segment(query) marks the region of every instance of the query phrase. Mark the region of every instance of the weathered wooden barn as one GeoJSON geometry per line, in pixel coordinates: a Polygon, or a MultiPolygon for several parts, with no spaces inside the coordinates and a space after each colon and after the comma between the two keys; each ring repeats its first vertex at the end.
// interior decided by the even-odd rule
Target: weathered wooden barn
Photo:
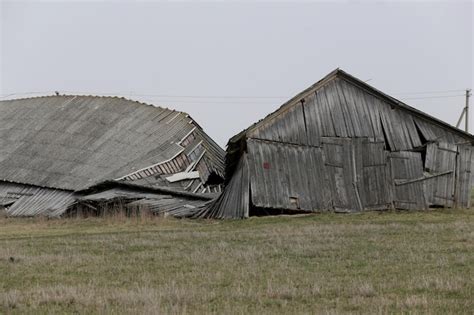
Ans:
{"type": "Polygon", "coordinates": [[[221,218],[243,218],[254,215],[324,211],[337,211],[346,212],[389,209],[425,209],[431,207],[469,207],[470,203],[473,136],[407,105],[389,96],[341,70],[337,69],[315,84],[297,95],[265,118],[230,139],[228,143],[226,159],[226,185],[222,194],[212,203],[198,212],[194,217],[221,218]]]}
{"type": "Polygon", "coordinates": [[[6,208],[7,214],[13,216],[31,216],[35,215],[60,216],[79,204],[92,209],[101,201],[110,203],[119,200],[129,203],[153,205],[155,211],[167,210],[179,213],[184,208],[190,210],[207,201],[220,192],[224,174],[224,152],[202,129],[196,122],[185,113],[116,97],[71,96],[52,96],[0,101],[0,207],[6,208]]]}

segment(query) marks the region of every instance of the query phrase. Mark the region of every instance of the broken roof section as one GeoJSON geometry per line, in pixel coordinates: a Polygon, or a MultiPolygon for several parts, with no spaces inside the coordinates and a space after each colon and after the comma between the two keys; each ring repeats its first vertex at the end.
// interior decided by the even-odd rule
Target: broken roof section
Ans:
{"type": "Polygon", "coordinates": [[[223,160],[224,151],[203,132],[201,128],[185,113],[115,97],[73,96],[50,96],[44,97],[4,101],[0,101],[0,180],[60,189],[73,190],[82,189],[102,181],[111,179],[136,180],[159,175],[171,175],[183,171],[194,162],[194,168],[199,168],[199,162],[203,161],[203,181],[211,172],[222,176],[223,160]],[[194,154],[195,158],[187,158],[194,154]]]}
{"type": "MultiPolygon", "coordinates": [[[[220,184],[224,175],[224,152],[202,129],[188,114],[117,97],[108,97],[64,95],[0,101],[0,182],[4,187],[4,200],[12,200],[12,193],[7,197],[10,188],[16,190],[44,188],[41,192],[29,192],[22,196],[23,203],[35,196],[48,190],[60,190],[70,192],[82,190],[102,182],[111,180],[151,187],[167,187],[175,191],[185,191],[193,193],[220,192],[220,184]],[[23,189],[13,184],[24,185],[23,189]]],[[[42,205],[36,204],[34,213],[27,209],[16,209],[18,214],[37,214],[43,211],[42,205]]],[[[56,215],[64,210],[64,206],[57,208],[48,206],[56,215]]],[[[54,204],[55,197],[52,193],[48,202],[54,204]]],[[[14,207],[14,203],[8,207],[14,207]]]]}

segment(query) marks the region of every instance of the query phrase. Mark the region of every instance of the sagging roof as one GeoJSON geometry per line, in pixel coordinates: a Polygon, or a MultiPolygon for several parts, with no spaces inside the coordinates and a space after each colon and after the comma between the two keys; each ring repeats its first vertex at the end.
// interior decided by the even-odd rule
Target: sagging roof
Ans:
{"type": "Polygon", "coordinates": [[[166,176],[183,171],[201,170],[201,183],[213,172],[223,177],[224,159],[224,151],[204,133],[201,127],[186,113],[150,105],[122,98],[90,96],[64,95],[0,101],[0,180],[10,182],[67,190],[79,190],[100,182],[117,179],[130,181],[148,178],[148,184],[158,180],[160,186],[167,185],[166,176]]]}
{"type": "Polygon", "coordinates": [[[377,97],[381,98],[391,104],[416,116],[429,121],[462,137],[470,139],[470,141],[474,141],[474,136],[441,120],[408,105],[401,101],[393,97],[388,95],[366,83],[338,68],[334,70],[317,82],[293,97],[282,105],[275,111],[269,114],[264,118],[253,124],[241,132],[229,139],[229,144],[237,143],[249,133],[268,120],[278,115],[282,112],[290,108],[310,94],[324,86],[335,78],[341,78],[354,84],[377,97]]]}

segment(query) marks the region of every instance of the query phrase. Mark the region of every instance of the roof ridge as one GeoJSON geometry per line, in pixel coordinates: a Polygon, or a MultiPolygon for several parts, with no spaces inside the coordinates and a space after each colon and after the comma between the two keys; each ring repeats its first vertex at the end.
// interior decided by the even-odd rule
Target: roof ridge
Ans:
{"type": "Polygon", "coordinates": [[[140,105],[151,106],[159,109],[168,110],[174,112],[178,112],[190,116],[187,112],[182,111],[173,109],[159,105],[156,105],[151,103],[147,103],[142,101],[136,100],[122,96],[114,95],[105,95],[83,94],[60,94],[58,95],[42,95],[27,97],[14,98],[10,99],[0,100],[0,103],[4,102],[15,101],[29,100],[40,99],[50,98],[67,97],[88,97],[97,98],[120,99],[136,103],[140,105]]]}

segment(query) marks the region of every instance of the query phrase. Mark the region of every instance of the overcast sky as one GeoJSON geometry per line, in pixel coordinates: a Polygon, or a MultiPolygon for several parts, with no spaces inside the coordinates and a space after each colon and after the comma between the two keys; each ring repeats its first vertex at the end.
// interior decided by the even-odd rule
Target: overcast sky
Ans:
{"type": "Polygon", "coordinates": [[[116,1],[94,2],[25,2],[1,0],[0,94],[3,99],[49,93],[56,90],[68,94],[117,94],[187,112],[223,147],[230,137],[277,108],[286,100],[338,67],[415,107],[455,125],[464,104],[463,90],[473,85],[473,7],[472,1],[420,2],[361,2],[356,4],[347,2],[327,3],[228,3],[216,2],[198,3],[120,2],[116,1]]]}

